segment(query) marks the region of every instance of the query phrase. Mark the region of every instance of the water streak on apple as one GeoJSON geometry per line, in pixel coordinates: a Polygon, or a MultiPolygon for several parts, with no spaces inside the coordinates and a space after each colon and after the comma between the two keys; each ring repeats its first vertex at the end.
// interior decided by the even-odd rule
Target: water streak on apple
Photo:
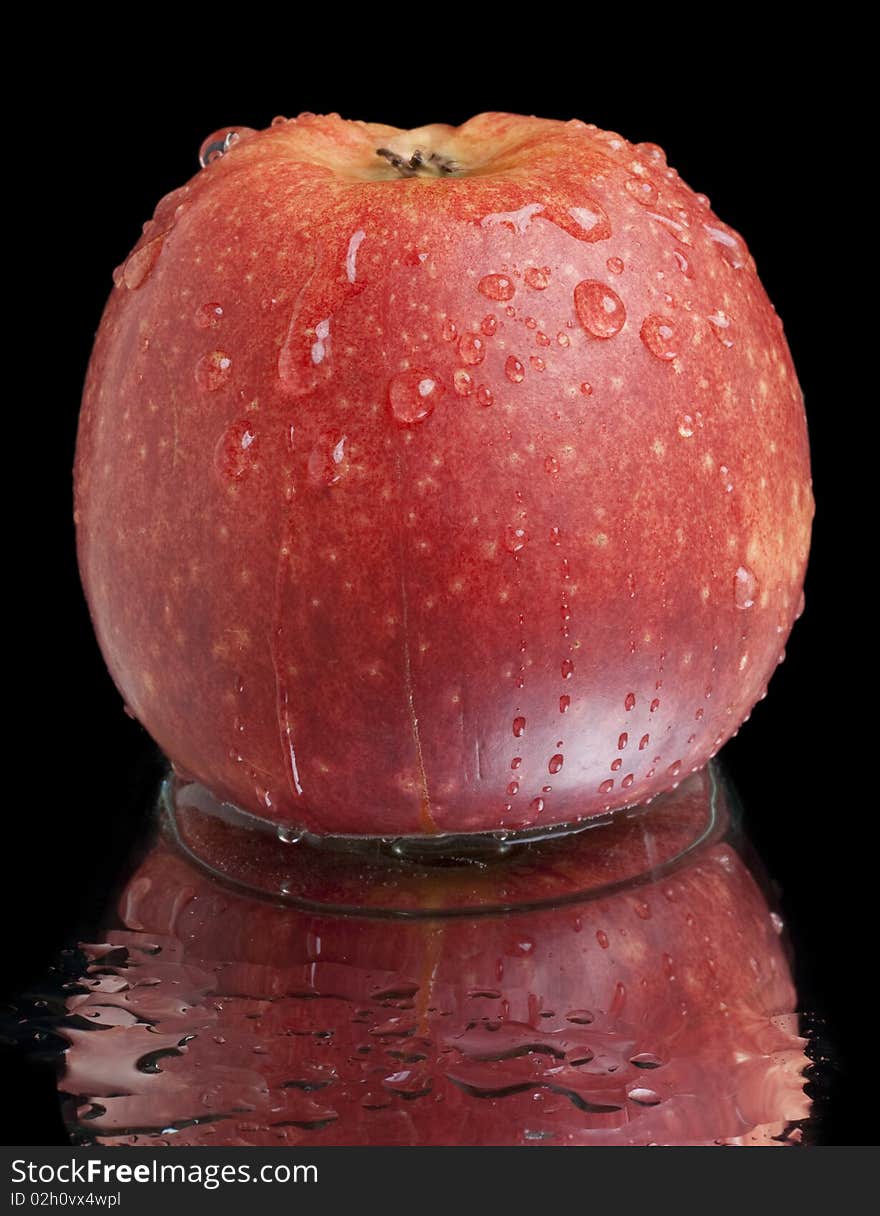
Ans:
{"type": "Polygon", "coordinates": [[[86,379],[75,472],[79,559],[98,640],[124,700],[176,764],[240,807],[298,830],[385,834],[483,830],[572,821],[649,799],[701,764],[733,734],[764,690],[798,611],[813,512],[803,403],[784,335],[743,242],[666,165],[662,152],[587,125],[485,113],[458,128],[434,125],[411,131],[306,114],[259,131],[227,127],[207,139],[197,177],[162,201],[115,278],[86,379]],[[561,712],[566,715],[565,761],[549,791],[543,786],[561,712]],[[523,722],[518,791],[509,796],[511,722],[523,722]],[[608,777],[623,732],[644,742],[608,777]]]}

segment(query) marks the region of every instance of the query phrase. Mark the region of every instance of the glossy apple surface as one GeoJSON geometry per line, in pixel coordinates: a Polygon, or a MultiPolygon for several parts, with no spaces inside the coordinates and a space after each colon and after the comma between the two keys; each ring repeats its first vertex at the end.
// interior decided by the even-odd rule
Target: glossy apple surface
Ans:
{"type": "Polygon", "coordinates": [[[118,271],[87,375],[76,464],[78,542],[83,579],[101,648],[125,701],[179,768],[249,812],[331,834],[463,832],[566,822],[648,799],[704,763],[735,730],[764,690],[799,608],[812,511],[803,402],[782,329],[743,242],[666,164],[661,150],[583,125],[487,113],[456,129],[437,125],[410,132],[313,115],[208,140],[202,172],[161,203],[133,253],[118,271]]]}
{"type": "Polygon", "coordinates": [[[166,836],[147,856],[121,894],[118,927],[86,948],[91,964],[68,1002],[69,1016],[61,1032],[70,1044],[61,1088],[73,1096],[71,1121],[77,1133],[110,1144],[401,1144],[532,1145],[773,1143],[810,1111],[803,1089],[804,1043],[797,1033],[796,999],[777,918],[725,831],[723,804],[709,821],[710,779],[698,773],[645,814],[475,865],[378,865],[358,879],[356,864],[327,852],[300,857],[300,849],[251,830],[230,841],[229,825],[190,809],[180,826],[187,843],[236,884],[260,882],[258,893],[223,884],[184,858],[166,836]],[[300,867],[310,872],[312,900],[361,905],[358,916],[279,903],[280,878],[300,867]],[[374,914],[391,906],[408,909],[406,917],[374,914]],[[526,898],[534,906],[499,910],[526,898]]]}

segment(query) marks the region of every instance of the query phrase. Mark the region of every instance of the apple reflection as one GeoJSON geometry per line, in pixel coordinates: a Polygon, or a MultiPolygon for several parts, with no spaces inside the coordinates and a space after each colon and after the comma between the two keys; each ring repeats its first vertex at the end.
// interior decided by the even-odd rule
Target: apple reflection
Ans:
{"type": "Polygon", "coordinates": [[[79,1138],[108,1145],[763,1145],[795,1142],[810,1106],[804,1090],[805,1057],[781,923],[742,857],[717,769],[694,775],[647,810],[565,837],[489,854],[401,859],[380,850],[341,853],[288,843],[212,804],[198,786],[177,786],[160,835],[121,893],[117,926],[86,947],[88,970],[67,1001],[65,1091],[71,1129],[79,1138]]]}

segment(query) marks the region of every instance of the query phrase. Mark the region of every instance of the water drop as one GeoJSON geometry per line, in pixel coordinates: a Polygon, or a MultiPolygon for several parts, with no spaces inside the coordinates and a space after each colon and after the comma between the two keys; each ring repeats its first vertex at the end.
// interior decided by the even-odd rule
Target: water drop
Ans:
{"type": "Polygon", "coordinates": [[[624,706],[625,710],[629,712],[635,707],[636,701],[635,693],[631,692],[625,696],[624,706]]]}
{"type": "Polygon", "coordinates": [[[710,327],[714,335],[724,347],[731,348],[734,344],[733,340],[730,334],[731,322],[730,318],[726,313],[719,309],[707,318],[710,327]]]}
{"type": "Polygon", "coordinates": [[[622,732],[619,737],[617,747],[618,745],[618,750],[623,750],[627,747],[628,741],[628,733],[622,732]]]}
{"type": "Polygon", "coordinates": [[[222,479],[235,482],[241,480],[251,467],[259,448],[252,419],[246,418],[235,422],[222,434],[215,449],[215,466],[222,479]]]}
{"type": "Polygon", "coordinates": [[[546,472],[554,475],[558,473],[560,468],[559,461],[555,456],[550,455],[545,458],[544,467],[546,472]]]}
{"type": "Polygon", "coordinates": [[[132,253],[123,265],[121,277],[125,287],[131,290],[135,290],[142,286],[149,276],[159,258],[165,239],[166,234],[163,233],[139,248],[132,253]]]}
{"type": "Polygon", "coordinates": [[[600,948],[605,949],[609,948],[609,939],[607,933],[601,929],[596,932],[596,938],[600,948]]]}
{"type": "Polygon", "coordinates": [[[506,361],[505,366],[505,373],[508,379],[514,383],[520,383],[524,378],[524,366],[518,359],[513,356],[509,356],[506,361]]]}
{"type": "Polygon", "coordinates": [[[395,376],[390,380],[388,392],[392,414],[397,422],[404,425],[414,425],[426,419],[432,414],[437,402],[444,393],[443,387],[432,372],[422,369],[410,369],[395,376]]]}
{"type": "Polygon", "coordinates": [[[614,779],[605,779],[599,786],[599,792],[602,794],[610,793],[614,787],[614,779]]]}
{"type": "Polygon", "coordinates": [[[566,680],[572,677],[574,666],[573,661],[569,658],[565,658],[561,664],[561,677],[566,680]]]}
{"type": "Polygon", "coordinates": [[[515,293],[515,287],[509,276],[498,274],[490,274],[481,279],[478,285],[478,290],[488,299],[501,302],[511,300],[515,293]]]}
{"type": "Polygon", "coordinates": [[[511,781],[506,788],[506,792],[508,796],[514,796],[518,793],[519,789],[519,783],[516,781],[511,781]]]}
{"type": "Polygon", "coordinates": [[[638,746],[640,750],[644,750],[648,747],[650,740],[650,734],[646,734],[641,737],[638,746]]]}
{"type": "Polygon", "coordinates": [[[586,205],[568,208],[568,217],[554,217],[555,222],[577,238],[593,243],[610,238],[612,230],[607,213],[595,200],[589,199],[586,205]]]}
{"type": "Polygon", "coordinates": [[[559,527],[554,527],[550,529],[549,538],[551,544],[558,545],[561,543],[561,535],[559,527]]]}
{"type": "Polygon", "coordinates": [[[526,727],[526,719],[522,716],[518,716],[513,719],[512,731],[515,737],[519,738],[524,734],[526,727]]]}
{"type": "Polygon", "coordinates": [[[781,935],[784,929],[784,922],[781,916],[775,912],[770,912],[770,920],[772,927],[777,934],[781,935]]]}
{"type": "Polygon", "coordinates": [[[704,224],[703,228],[713,242],[719,246],[722,258],[734,269],[739,270],[746,264],[746,255],[737,237],[730,231],[714,225],[704,224]]]}
{"type": "Polygon", "coordinates": [[[634,780],[634,774],[629,773],[622,779],[621,784],[622,788],[629,788],[633,784],[634,780]]]}
{"type": "Polygon", "coordinates": [[[674,359],[677,354],[677,336],[675,328],[667,319],[657,315],[649,315],[643,322],[640,332],[641,339],[648,351],[658,359],[666,361],[674,359]]]}
{"type": "Polygon", "coordinates": [[[746,567],[740,566],[736,572],[734,582],[734,596],[736,607],[743,610],[750,608],[754,605],[758,587],[758,583],[756,577],[752,571],[746,567]]]}
{"type": "Polygon", "coordinates": [[[195,371],[195,377],[198,387],[205,391],[215,391],[221,388],[228,380],[231,374],[231,358],[224,352],[217,349],[206,354],[198,361],[195,371]]]}
{"type": "Polygon", "coordinates": [[[223,157],[240,138],[242,134],[251,133],[252,129],[244,127],[222,129],[213,133],[204,140],[199,151],[199,163],[202,168],[223,157]]]}
{"type": "Polygon", "coordinates": [[[624,271],[625,267],[623,260],[618,257],[610,257],[606,263],[607,268],[612,274],[619,275],[624,271]]]}
{"type": "Polygon", "coordinates": [[[276,833],[278,840],[285,844],[296,844],[301,842],[304,838],[306,834],[305,829],[303,828],[283,824],[278,826],[276,833]]]}
{"type": "Polygon", "coordinates": [[[493,315],[489,314],[483,318],[480,327],[483,334],[488,337],[493,336],[497,330],[497,318],[493,315]]]}
{"type": "Polygon", "coordinates": [[[658,1105],[662,1099],[655,1091],[644,1087],[632,1088],[628,1093],[629,1099],[641,1105],[650,1106],[658,1105]]]}
{"type": "Polygon", "coordinates": [[[494,401],[494,397],[490,389],[485,385],[481,385],[476,389],[475,399],[480,406],[484,407],[488,407],[492,405],[494,401]]]}
{"type": "Polygon", "coordinates": [[[541,291],[546,289],[550,281],[550,270],[548,266],[542,267],[531,267],[527,268],[524,274],[524,279],[527,285],[532,289],[541,291]]]}
{"type": "Polygon", "coordinates": [[[653,713],[659,708],[660,704],[660,699],[656,698],[651,701],[650,706],[650,712],[653,713]]]}
{"type": "Polygon", "coordinates": [[[655,1069],[663,1066],[663,1060],[658,1056],[649,1052],[641,1052],[631,1057],[629,1062],[636,1067],[644,1069],[655,1069]]]}
{"type": "Polygon", "coordinates": [[[441,331],[442,340],[451,342],[455,340],[457,336],[457,328],[455,324],[452,320],[448,318],[444,320],[441,331]]]}
{"type": "Polygon", "coordinates": [[[464,363],[471,366],[480,364],[485,357],[485,344],[481,336],[469,332],[462,335],[459,341],[459,353],[464,363]]]}
{"type": "Polygon", "coordinates": [[[673,777],[678,775],[681,769],[682,764],[682,760],[677,760],[668,767],[668,774],[673,777]]]}
{"type": "Polygon", "coordinates": [[[682,251],[675,249],[673,254],[680,271],[687,278],[693,278],[693,272],[689,260],[682,251]]]}
{"type": "Polygon", "coordinates": [[[618,757],[613,760],[610,766],[611,771],[615,772],[619,771],[622,766],[623,760],[618,757]]]}
{"type": "Polygon", "coordinates": [[[535,797],[529,804],[529,811],[534,814],[538,814],[543,811],[545,806],[544,799],[540,797],[535,797]]]}
{"type": "Polygon", "coordinates": [[[548,769],[551,775],[555,775],[562,769],[564,762],[564,758],[562,754],[557,753],[549,760],[548,769]]]}
{"type": "Polygon", "coordinates": [[[323,488],[339,484],[347,470],[347,464],[344,448],[347,436],[335,430],[328,430],[320,434],[308,457],[307,470],[309,482],[314,486],[323,488]]]}
{"type": "Polygon", "coordinates": [[[510,553],[514,554],[522,550],[529,540],[529,536],[523,528],[510,526],[505,530],[504,539],[504,546],[510,553]]]}
{"type": "Polygon", "coordinates": [[[583,382],[580,386],[581,393],[585,396],[591,396],[593,391],[592,385],[587,382],[583,382]]]}
{"type": "Polygon", "coordinates": [[[458,369],[453,375],[453,387],[455,392],[460,396],[466,397],[472,394],[475,388],[473,379],[469,373],[463,369],[458,369]]]}
{"type": "Polygon", "coordinates": [[[613,290],[597,280],[583,280],[574,289],[574,304],[578,320],[585,331],[595,338],[608,339],[620,332],[626,320],[626,312],[623,302],[613,290]]]}
{"type": "Polygon", "coordinates": [[[522,757],[517,756],[512,759],[510,766],[512,770],[516,770],[520,768],[522,761],[522,757]]]}
{"type": "Polygon", "coordinates": [[[201,305],[196,311],[194,315],[194,321],[197,327],[201,329],[213,329],[218,327],[222,320],[224,313],[222,306],[218,303],[212,301],[201,305]]]}
{"type": "Polygon", "coordinates": [[[653,206],[657,204],[658,194],[656,187],[648,181],[640,177],[631,177],[624,183],[624,187],[630,195],[639,203],[645,206],[653,206]]]}
{"type": "Polygon", "coordinates": [[[532,355],[529,360],[531,366],[535,371],[542,372],[544,371],[546,366],[545,362],[541,357],[532,355]]]}

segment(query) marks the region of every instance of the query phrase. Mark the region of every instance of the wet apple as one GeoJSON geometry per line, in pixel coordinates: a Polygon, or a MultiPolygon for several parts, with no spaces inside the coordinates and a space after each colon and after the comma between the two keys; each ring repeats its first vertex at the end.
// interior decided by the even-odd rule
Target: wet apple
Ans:
{"type": "Polygon", "coordinates": [[[457,128],[436,125],[410,131],[307,114],[260,131],[223,130],[205,142],[202,171],[162,202],[117,277],[95,344],[85,391],[75,467],[80,566],[99,643],[125,701],[179,768],[244,810],[317,833],[404,834],[481,831],[569,822],[649,799],[708,761],[761,697],[799,609],[812,512],[804,406],[785,338],[744,243],[666,164],[662,151],[583,124],[486,113],[457,128]]]}

